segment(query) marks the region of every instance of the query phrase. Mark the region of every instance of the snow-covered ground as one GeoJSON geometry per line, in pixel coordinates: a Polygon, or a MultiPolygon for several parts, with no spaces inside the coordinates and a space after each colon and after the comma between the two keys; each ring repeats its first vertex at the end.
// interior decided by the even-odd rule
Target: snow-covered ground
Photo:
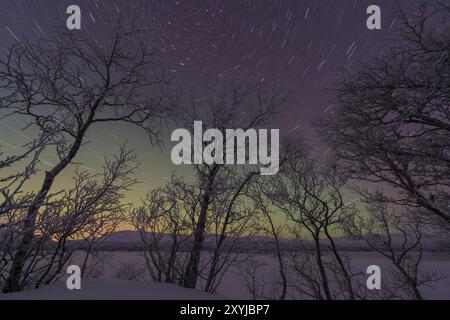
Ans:
{"type": "MultiPolygon", "coordinates": [[[[425,253],[421,265],[421,270],[434,275],[440,279],[420,288],[425,299],[450,300],[450,256],[445,254],[435,254],[425,253]]],[[[393,274],[393,270],[390,262],[385,258],[374,252],[345,252],[351,258],[351,265],[353,273],[362,273],[358,277],[360,284],[365,284],[367,267],[371,265],[378,265],[381,269],[382,290],[386,286],[389,279],[393,274]]],[[[246,291],[242,283],[239,270],[232,270],[225,275],[221,284],[217,291],[219,293],[234,299],[251,299],[251,295],[246,291]]],[[[269,279],[277,272],[276,260],[273,256],[267,255],[255,255],[257,260],[264,263],[263,274],[264,278],[269,279]]],[[[261,272],[258,276],[261,277],[261,272]]]]}
{"type": "Polygon", "coordinates": [[[215,294],[210,294],[196,290],[188,289],[174,285],[158,283],[151,283],[135,281],[130,281],[114,279],[88,279],[84,278],[82,281],[82,288],[79,290],[68,290],[65,281],[59,281],[52,285],[47,286],[37,290],[30,290],[18,293],[6,294],[0,294],[0,300],[105,300],[183,300],[187,299],[192,300],[216,300],[225,299],[225,297],[215,294]]]}
{"type": "MultiPolygon", "coordinates": [[[[118,270],[127,263],[132,264],[145,271],[144,260],[139,252],[118,251],[106,253],[108,260],[98,278],[82,278],[82,290],[68,290],[65,283],[64,276],[58,283],[36,290],[29,290],[24,292],[11,294],[0,294],[0,299],[122,299],[144,300],[187,299],[198,300],[221,299],[248,299],[252,298],[243,283],[240,269],[233,267],[225,274],[216,294],[210,294],[197,290],[192,290],[169,284],[153,283],[145,276],[139,281],[121,280],[117,279],[118,270]]],[[[449,254],[425,253],[421,267],[422,270],[440,276],[439,280],[420,289],[426,299],[450,299],[450,258],[449,254]]],[[[373,252],[354,251],[347,253],[351,259],[352,272],[361,273],[361,283],[365,283],[365,272],[369,265],[379,265],[382,272],[382,286],[385,285],[392,273],[392,268],[388,260],[373,252]]],[[[277,266],[275,256],[267,254],[252,254],[252,258],[266,265],[262,270],[263,274],[257,276],[268,279],[277,273],[277,266]]],[[[76,264],[82,261],[80,255],[72,262],[76,264]]]]}

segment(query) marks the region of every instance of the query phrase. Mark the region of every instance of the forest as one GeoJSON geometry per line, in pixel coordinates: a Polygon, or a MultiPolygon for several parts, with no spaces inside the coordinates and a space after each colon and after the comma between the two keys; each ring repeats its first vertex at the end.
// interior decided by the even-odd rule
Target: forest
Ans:
{"type": "MultiPolygon", "coordinates": [[[[2,52],[0,59],[0,127],[18,118],[24,126],[17,129],[30,140],[19,148],[10,148],[0,139],[0,288],[5,295],[48,286],[65,277],[67,267],[77,261],[84,279],[100,277],[106,264],[112,265],[118,279],[168,284],[211,293],[220,293],[231,272],[238,275],[240,286],[250,299],[311,299],[315,300],[426,299],[428,287],[443,286],[443,298],[449,298],[448,267],[439,268],[433,261],[450,261],[450,3],[446,1],[426,1],[412,13],[398,9],[394,38],[378,55],[343,65],[322,87],[333,99],[333,103],[315,124],[316,135],[300,130],[285,130],[280,121],[291,99],[282,84],[226,77],[195,95],[179,89],[177,75],[170,71],[152,38],[154,30],[126,12],[101,20],[101,30],[108,35],[99,40],[89,28],[78,31],[57,28],[45,39],[30,39],[14,43],[2,52]],[[178,162],[188,173],[175,170],[164,184],[149,189],[140,201],[130,201],[127,195],[146,177],[138,175],[140,150],[131,148],[125,141],[113,157],[104,157],[101,171],[93,171],[83,165],[78,155],[90,145],[89,132],[104,125],[115,125],[120,123],[136,128],[145,137],[149,147],[164,150],[167,163],[171,163],[170,150],[175,144],[167,138],[174,129],[185,128],[194,141],[178,162]],[[218,150],[208,149],[211,161],[198,161],[192,123],[202,121],[203,130],[213,130],[224,137],[229,128],[262,131],[280,129],[278,173],[264,176],[260,171],[267,165],[276,166],[276,150],[267,151],[275,142],[254,146],[258,140],[244,135],[237,144],[249,150],[259,150],[258,157],[251,153],[218,161],[218,150]],[[366,268],[374,263],[355,264],[354,257],[362,252],[373,254],[383,261],[382,290],[369,290],[366,285],[366,268]],[[140,262],[111,262],[111,253],[135,250],[140,262]],[[120,241],[114,242],[125,229],[132,234],[134,248],[121,249],[120,241]],[[53,155],[57,161],[43,164],[43,153],[53,155]],[[71,177],[62,187],[58,181],[67,174],[71,177]]],[[[208,148],[208,140],[202,139],[198,148],[208,148]]]]}

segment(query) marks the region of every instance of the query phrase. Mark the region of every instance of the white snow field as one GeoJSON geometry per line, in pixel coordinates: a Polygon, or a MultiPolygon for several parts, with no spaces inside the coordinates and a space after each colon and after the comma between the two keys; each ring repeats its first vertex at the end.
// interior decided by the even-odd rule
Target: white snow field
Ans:
{"type": "MultiPolygon", "coordinates": [[[[10,294],[0,294],[0,300],[20,300],[24,299],[39,300],[55,299],[64,300],[77,300],[81,299],[90,300],[112,299],[117,300],[186,300],[251,299],[252,297],[243,285],[239,269],[231,268],[225,275],[221,284],[217,290],[217,294],[210,294],[202,291],[183,288],[172,284],[154,283],[148,280],[144,281],[121,280],[116,278],[114,269],[109,264],[98,278],[83,278],[81,284],[82,290],[67,290],[64,276],[56,283],[37,290],[28,290],[23,292],[10,294]]],[[[450,300],[450,256],[443,254],[426,254],[422,266],[423,270],[435,273],[442,278],[420,289],[425,299],[439,299],[450,300]]],[[[382,287],[392,271],[388,261],[377,254],[370,252],[350,252],[353,271],[364,273],[367,267],[373,264],[378,265],[383,269],[382,287]]],[[[276,272],[276,260],[273,256],[265,254],[258,254],[253,257],[265,263],[261,276],[267,279],[276,272]]],[[[139,252],[113,252],[111,257],[115,264],[119,266],[122,262],[129,261],[144,263],[139,252]]],[[[365,278],[363,273],[362,277],[363,283],[365,278]]]]}
{"type": "MultiPolygon", "coordinates": [[[[102,252],[104,262],[98,273],[82,279],[81,290],[68,290],[65,281],[67,274],[62,274],[60,280],[54,284],[39,289],[10,294],[0,294],[0,300],[7,299],[19,300],[24,299],[35,299],[39,300],[52,299],[81,299],[92,300],[107,299],[120,300],[124,299],[133,300],[169,300],[252,299],[252,296],[245,285],[242,278],[242,268],[235,266],[231,267],[223,276],[221,283],[217,289],[216,294],[210,294],[202,291],[183,288],[176,285],[152,282],[145,265],[145,260],[139,251],[129,251],[138,245],[135,232],[120,232],[111,237],[107,244],[109,248],[124,248],[102,252]],[[120,275],[120,271],[129,265],[134,267],[135,277],[129,278],[130,274],[120,275]]],[[[432,274],[437,280],[419,288],[425,299],[439,299],[450,300],[450,253],[448,249],[436,250],[441,247],[436,243],[428,240],[423,245],[427,249],[424,253],[420,269],[427,274],[432,274]]],[[[364,285],[367,277],[366,270],[368,266],[374,265],[380,266],[382,273],[382,290],[389,287],[389,280],[394,276],[392,263],[378,253],[367,251],[363,243],[345,238],[337,238],[336,243],[341,249],[341,253],[349,257],[352,274],[360,274],[355,278],[358,286],[364,285]]],[[[263,267],[257,271],[258,280],[269,280],[278,274],[278,267],[277,260],[273,254],[268,253],[270,248],[265,251],[262,249],[268,248],[267,241],[261,238],[243,240],[242,252],[246,252],[247,248],[258,248],[245,254],[251,259],[261,263],[263,267]]],[[[75,254],[69,264],[81,265],[85,254],[75,254]]],[[[302,299],[288,288],[288,295],[290,299],[302,299]]],[[[284,245],[289,248],[291,241],[283,240],[284,245]]],[[[198,288],[204,287],[200,279],[198,288]]]]}
{"type": "Polygon", "coordinates": [[[28,290],[20,293],[0,294],[0,300],[220,300],[226,298],[217,294],[211,294],[196,290],[183,288],[175,285],[159,283],[152,283],[113,279],[96,279],[82,278],[81,290],[68,290],[65,281],[61,280],[52,285],[47,286],[36,290],[28,290]]]}

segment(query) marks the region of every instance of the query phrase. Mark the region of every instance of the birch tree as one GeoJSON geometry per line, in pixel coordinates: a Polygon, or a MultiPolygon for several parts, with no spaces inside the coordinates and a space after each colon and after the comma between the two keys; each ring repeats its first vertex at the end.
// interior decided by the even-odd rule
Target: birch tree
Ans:
{"type": "Polygon", "coordinates": [[[335,79],[331,88],[336,98],[334,105],[327,118],[323,133],[325,140],[331,144],[336,161],[345,166],[348,176],[355,181],[362,196],[368,200],[373,196],[372,189],[384,187],[385,191],[379,200],[411,209],[422,208],[430,217],[434,217],[444,224],[450,223],[450,144],[450,66],[449,62],[450,44],[450,7],[447,1],[424,1],[412,15],[399,10],[395,40],[386,48],[380,56],[344,68],[335,79]],[[370,187],[360,188],[368,183],[370,187]],[[434,23],[441,20],[441,24],[434,23]]]}
{"type": "Polygon", "coordinates": [[[170,98],[167,89],[167,78],[164,67],[151,44],[148,34],[149,30],[140,26],[134,18],[127,25],[119,17],[101,25],[111,33],[101,40],[95,39],[95,33],[62,31],[55,34],[53,39],[44,39],[35,42],[25,41],[12,46],[6,56],[0,63],[0,76],[1,90],[7,92],[1,102],[2,108],[9,110],[10,115],[20,115],[27,118],[30,126],[38,129],[42,135],[56,131],[52,142],[57,142],[55,147],[58,159],[57,163],[47,171],[39,189],[31,200],[24,218],[22,237],[15,253],[4,292],[18,291],[23,274],[23,268],[33,242],[37,216],[57,177],[72,163],[85,142],[87,131],[97,124],[109,122],[125,122],[141,127],[153,141],[158,137],[159,119],[167,117],[170,98]]]}
{"type": "MultiPolygon", "coordinates": [[[[194,120],[202,120],[205,128],[215,128],[220,130],[226,138],[225,129],[240,128],[245,130],[252,128],[258,128],[274,119],[285,103],[286,99],[280,88],[268,89],[256,84],[248,84],[236,82],[230,82],[212,93],[209,97],[200,99],[194,98],[188,102],[184,112],[179,115],[179,122],[191,127],[194,120]]],[[[199,212],[193,234],[193,240],[188,262],[186,267],[184,279],[184,287],[195,288],[197,284],[202,249],[207,230],[207,224],[212,201],[220,194],[221,184],[220,175],[226,175],[225,165],[217,163],[210,164],[195,165],[198,186],[203,191],[199,205],[199,212]]],[[[235,182],[238,188],[244,188],[254,175],[252,168],[240,172],[240,181],[235,182]]],[[[240,192],[236,191],[237,197],[233,197],[229,203],[230,207],[227,211],[231,214],[235,202],[239,197],[240,192]]],[[[228,224],[223,231],[225,235],[228,224]]],[[[239,175],[239,169],[235,172],[239,175]]]]}

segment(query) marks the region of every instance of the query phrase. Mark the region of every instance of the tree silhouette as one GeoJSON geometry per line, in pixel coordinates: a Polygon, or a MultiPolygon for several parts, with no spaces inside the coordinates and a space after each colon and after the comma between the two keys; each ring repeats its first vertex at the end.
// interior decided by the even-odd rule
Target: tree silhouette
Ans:
{"type": "Polygon", "coordinates": [[[46,171],[40,188],[31,200],[23,222],[23,236],[19,243],[11,265],[9,277],[4,288],[5,293],[19,290],[19,285],[25,261],[32,245],[38,213],[50,191],[56,178],[74,159],[85,141],[87,131],[94,125],[99,123],[120,121],[134,124],[144,130],[153,141],[158,138],[159,119],[168,115],[170,96],[168,90],[168,81],[163,64],[157,56],[148,36],[150,30],[139,27],[137,20],[133,18],[130,23],[123,23],[123,19],[120,17],[103,21],[111,34],[100,41],[86,32],[75,32],[61,31],[56,34],[53,41],[44,39],[37,42],[22,42],[11,47],[6,58],[0,62],[0,88],[8,93],[3,97],[1,107],[8,111],[10,115],[20,115],[28,118],[28,125],[39,129],[41,135],[53,134],[49,142],[54,144],[59,161],[50,169],[46,171]]]}

